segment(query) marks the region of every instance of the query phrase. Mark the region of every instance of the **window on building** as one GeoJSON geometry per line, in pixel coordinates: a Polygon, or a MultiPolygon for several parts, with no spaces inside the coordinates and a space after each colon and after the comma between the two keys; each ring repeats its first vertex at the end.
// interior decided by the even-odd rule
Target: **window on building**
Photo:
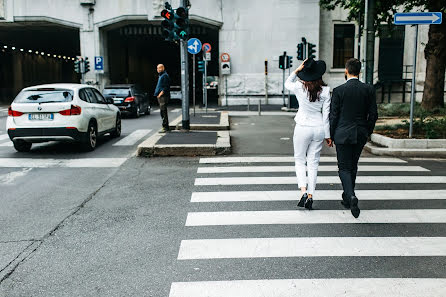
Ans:
{"type": "Polygon", "coordinates": [[[344,68],[346,61],[354,56],[354,49],[355,29],[355,25],[351,24],[334,24],[334,37],[333,60],[333,68],[344,68]]]}

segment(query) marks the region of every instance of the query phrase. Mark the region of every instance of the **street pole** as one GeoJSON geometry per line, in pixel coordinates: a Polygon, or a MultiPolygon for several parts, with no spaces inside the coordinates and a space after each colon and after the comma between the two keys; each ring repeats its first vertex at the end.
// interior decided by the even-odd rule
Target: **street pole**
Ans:
{"type": "Polygon", "coordinates": [[[416,93],[415,95],[416,83],[416,70],[417,52],[418,32],[418,25],[415,25],[415,37],[414,48],[413,69],[413,73],[411,90],[411,94],[410,115],[410,121],[409,134],[409,138],[412,138],[413,130],[413,128],[414,106],[416,98],[415,99],[416,93]]]}
{"type": "MultiPolygon", "coordinates": [[[[291,107],[290,102],[290,90],[288,90],[288,109],[292,108],[291,107]]],[[[288,68],[289,72],[289,75],[287,76],[290,76],[291,67],[288,68]]]]}
{"type": "Polygon", "coordinates": [[[375,8],[375,0],[367,0],[367,4],[366,9],[367,7],[366,40],[366,66],[365,70],[366,78],[366,83],[372,85],[373,85],[374,63],[374,58],[375,36],[374,22],[375,8]]]}
{"type": "Polygon", "coordinates": [[[286,106],[285,99],[285,73],[286,57],[286,52],[285,50],[283,54],[284,58],[283,77],[283,89],[282,93],[283,103],[284,108],[286,106]]]}
{"type": "MultiPolygon", "coordinates": [[[[187,41],[183,40],[180,40],[180,45],[181,67],[181,74],[182,100],[182,129],[187,130],[191,129],[190,128],[189,105],[189,91],[188,60],[187,41]]],[[[186,8],[188,0],[181,0],[181,6],[186,8]]]]}
{"type": "Polygon", "coordinates": [[[193,55],[193,114],[195,118],[196,101],[196,68],[195,70],[196,64],[195,59],[195,55],[193,55]]]}
{"type": "MultiPolygon", "coordinates": [[[[208,108],[207,91],[206,85],[207,79],[207,61],[208,60],[204,59],[204,66],[203,83],[203,91],[205,107],[205,112],[207,113],[208,108]]],[[[205,54],[203,51],[203,55],[205,58],[205,54]]]]}
{"type": "Polygon", "coordinates": [[[265,59],[265,104],[268,105],[268,61],[269,60],[265,59]]]}
{"type": "Polygon", "coordinates": [[[228,106],[228,102],[227,89],[227,75],[225,75],[225,96],[226,106],[228,106]]]}

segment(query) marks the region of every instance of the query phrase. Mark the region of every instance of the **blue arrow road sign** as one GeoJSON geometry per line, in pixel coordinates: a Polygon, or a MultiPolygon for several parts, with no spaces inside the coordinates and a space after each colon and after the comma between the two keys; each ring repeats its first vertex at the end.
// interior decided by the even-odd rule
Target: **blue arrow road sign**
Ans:
{"type": "Polygon", "coordinates": [[[201,41],[199,39],[195,38],[192,38],[188,40],[187,49],[188,47],[188,52],[192,54],[197,54],[201,51],[202,45],[201,41]]]}
{"type": "Polygon", "coordinates": [[[394,24],[397,25],[405,25],[426,24],[441,24],[442,22],[442,13],[440,12],[420,12],[418,13],[396,13],[394,16],[394,24]]]}

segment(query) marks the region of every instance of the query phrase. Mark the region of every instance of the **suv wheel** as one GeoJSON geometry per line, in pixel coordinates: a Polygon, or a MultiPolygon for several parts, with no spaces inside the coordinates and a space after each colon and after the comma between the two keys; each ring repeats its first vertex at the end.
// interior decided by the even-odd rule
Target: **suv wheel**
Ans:
{"type": "Polygon", "coordinates": [[[121,118],[118,114],[116,121],[116,123],[115,130],[110,134],[112,138],[115,138],[120,137],[121,133],[121,129],[122,125],[121,122],[121,118]]]}
{"type": "Polygon", "coordinates": [[[148,105],[146,110],[145,113],[146,115],[150,115],[151,113],[151,107],[152,106],[148,105]]]}
{"type": "Polygon", "coordinates": [[[89,151],[93,151],[96,147],[98,138],[96,125],[94,123],[90,122],[90,124],[89,124],[86,137],[83,143],[82,144],[84,150],[89,151]]]}
{"type": "Polygon", "coordinates": [[[15,140],[17,141],[13,141],[14,148],[19,152],[29,152],[31,149],[32,145],[33,144],[22,140],[15,140]]]}
{"type": "Polygon", "coordinates": [[[140,116],[141,111],[140,108],[139,104],[138,104],[135,109],[135,111],[133,115],[134,118],[139,118],[140,116]]]}

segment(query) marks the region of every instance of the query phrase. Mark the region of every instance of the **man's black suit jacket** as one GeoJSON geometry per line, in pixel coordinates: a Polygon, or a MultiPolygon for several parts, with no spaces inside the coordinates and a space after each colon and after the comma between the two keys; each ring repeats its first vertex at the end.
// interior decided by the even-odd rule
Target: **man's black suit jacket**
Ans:
{"type": "Polygon", "coordinates": [[[357,79],[350,79],[344,84],[333,89],[330,111],[330,129],[331,137],[336,144],[350,144],[365,143],[367,139],[372,133],[374,129],[376,121],[378,117],[374,87],[361,82],[357,79]]]}

